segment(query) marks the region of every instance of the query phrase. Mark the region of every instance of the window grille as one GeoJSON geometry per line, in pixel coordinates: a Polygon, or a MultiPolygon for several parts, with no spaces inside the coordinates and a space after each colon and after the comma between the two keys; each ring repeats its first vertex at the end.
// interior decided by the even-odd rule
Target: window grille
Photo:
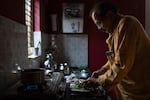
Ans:
{"type": "MultiPolygon", "coordinates": [[[[27,27],[27,36],[28,44],[28,48],[33,47],[33,41],[34,43],[33,38],[33,0],[25,0],[25,23],[27,27]]],[[[29,51],[28,50],[28,52],[29,52],[29,51]]]]}

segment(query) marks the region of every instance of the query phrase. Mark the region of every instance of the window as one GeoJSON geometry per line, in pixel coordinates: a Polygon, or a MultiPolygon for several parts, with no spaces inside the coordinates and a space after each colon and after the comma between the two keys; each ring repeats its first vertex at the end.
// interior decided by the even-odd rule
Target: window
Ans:
{"type": "Polygon", "coordinates": [[[33,46],[33,34],[32,36],[33,30],[33,4],[32,0],[25,0],[25,21],[27,28],[27,33],[28,39],[27,37],[28,41],[28,48],[33,46]]]}
{"type": "Polygon", "coordinates": [[[33,33],[32,35],[33,31],[33,4],[32,0],[25,0],[25,23],[27,27],[27,40],[28,46],[27,44],[28,48],[28,55],[32,55],[32,51],[33,51],[31,47],[33,47],[33,33]]]}
{"type": "Polygon", "coordinates": [[[41,39],[40,24],[40,15],[39,0],[25,0],[25,23],[27,27],[27,33],[28,49],[28,58],[34,58],[41,55],[41,39]]]}

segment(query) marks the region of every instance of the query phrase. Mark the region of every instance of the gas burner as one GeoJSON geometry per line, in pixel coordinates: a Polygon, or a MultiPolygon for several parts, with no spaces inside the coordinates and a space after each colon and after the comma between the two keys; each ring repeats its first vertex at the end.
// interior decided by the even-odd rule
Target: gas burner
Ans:
{"type": "Polygon", "coordinates": [[[36,91],[40,90],[40,87],[38,85],[34,84],[32,85],[30,85],[26,86],[25,90],[28,91],[36,91]]]}
{"type": "Polygon", "coordinates": [[[39,92],[43,91],[48,87],[46,83],[41,83],[43,84],[30,84],[26,85],[22,84],[23,85],[18,86],[17,91],[20,92],[39,92]]]}

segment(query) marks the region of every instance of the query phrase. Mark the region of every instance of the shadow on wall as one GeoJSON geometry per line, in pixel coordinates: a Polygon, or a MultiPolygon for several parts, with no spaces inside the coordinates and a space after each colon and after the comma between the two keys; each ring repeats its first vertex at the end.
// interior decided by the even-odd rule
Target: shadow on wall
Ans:
{"type": "Polygon", "coordinates": [[[27,57],[27,41],[26,26],[22,24],[18,23],[3,16],[0,16],[0,50],[0,91],[6,88],[11,85],[18,80],[18,78],[17,74],[12,73],[12,70],[17,69],[13,66],[15,66],[15,64],[19,64],[22,68],[27,68],[30,62],[31,62],[27,57]]]}
{"type": "Polygon", "coordinates": [[[60,34],[56,36],[56,44],[57,48],[55,53],[54,51],[54,56],[56,56],[56,61],[60,63],[65,62],[66,62],[72,67],[88,66],[88,36],[84,34],[85,35],[81,34],[60,34]]]}
{"type": "MultiPolygon", "coordinates": [[[[8,87],[15,83],[18,79],[19,78],[18,74],[13,74],[16,73],[12,70],[16,70],[15,64],[17,64],[22,68],[31,68],[40,67],[41,59],[43,58],[44,52],[42,52],[42,56],[39,57],[35,59],[28,59],[27,48],[27,37],[26,26],[24,25],[7,18],[3,16],[0,16],[0,52],[0,93],[8,87]]],[[[46,34],[42,34],[43,41],[42,42],[42,50],[40,51],[45,51],[45,49],[43,48],[47,48],[47,45],[49,40],[47,35],[46,34]]]]}
{"type": "Polygon", "coordinates": [[[17,80],[17,76],[11,73],[11,69],[12,71],[14,68],[15,63],[18,63],[22,65],[22,66],[26,66],[27,64],[26,60],[27,54],[27,50],[26,48],[27,44],[27,40],[26,29],[25,25],[23,25],[7,18],[2,16],[0,16],[0,49],[0,90],[4,89],[5,88],[15,81],[17,80]]]}

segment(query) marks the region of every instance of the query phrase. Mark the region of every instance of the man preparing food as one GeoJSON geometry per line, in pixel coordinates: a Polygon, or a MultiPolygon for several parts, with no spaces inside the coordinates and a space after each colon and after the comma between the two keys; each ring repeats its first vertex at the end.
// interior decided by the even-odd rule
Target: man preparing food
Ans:
{"type": "Polygon", "coordinates": [[[112,3],[108,2],[100,2],[95,5],[91,11],[91,17],[93,21],[100,30],[104,32],[109,34],[108,38],[107,38],[106,42],[108,45],[109,50],[106,53],[108,60],[105,65],[104,65],[98,70],[92,73],[91,77],[90,77],[84,82],[84,86],[86,87],[90,87],[103,86],[103,88],[107,91],[108,91],[115,87],[117,88],[118,100],[150,100],[150,47],[150,39],[148,35],[144,29],[142,25],[138,20],[138,19],[133,16],[127,15],[125,15],[118,13],[117,8],[112,3]]]}

